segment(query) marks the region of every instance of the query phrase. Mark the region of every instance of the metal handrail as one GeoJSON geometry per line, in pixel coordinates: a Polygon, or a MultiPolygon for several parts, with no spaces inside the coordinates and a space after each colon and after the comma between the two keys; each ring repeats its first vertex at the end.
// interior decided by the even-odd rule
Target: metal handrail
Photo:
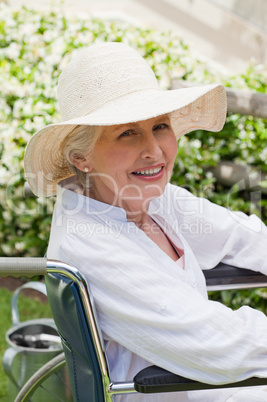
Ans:
{"type": "Polygon", "coordinates": [[[117,394],[136,393],[133,382],[120,382],[112,383],[110,379],[108,365],[104,349],[103,339],[102,341],[101,333],[96,320],[96,314],[88,283],[79,270],[73,266],[56,260],[52,260],[45,258],[26,258],[20,257],[16,258],[10,257],[0,257],[0,277],[13,276],[18,277],[23,276],[32,277],[36,275],[60,274],[74,282],[78,288],[81,296],[85,314],[91,332],[98,361],[101,372],[105,398],[107,402],[111,401],[111,396],[117,394]]]}

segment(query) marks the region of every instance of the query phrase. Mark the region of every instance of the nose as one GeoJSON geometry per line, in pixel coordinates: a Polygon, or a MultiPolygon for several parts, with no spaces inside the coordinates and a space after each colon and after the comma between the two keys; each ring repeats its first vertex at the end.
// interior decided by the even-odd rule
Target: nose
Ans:
{"type": "Polygon", "coordinates": [[[158,141],[153,132],[146,135],[145,136],[144,140],[142,145],[141,158],[146,159],[152,159],[156,160],[160,158],[162,155],[162,150],[158,141]]]}

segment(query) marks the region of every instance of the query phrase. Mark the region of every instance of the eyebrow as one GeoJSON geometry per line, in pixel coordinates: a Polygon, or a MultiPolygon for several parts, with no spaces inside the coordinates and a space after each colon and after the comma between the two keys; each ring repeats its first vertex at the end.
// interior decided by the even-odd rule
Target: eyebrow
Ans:
{"type": "MultiPolygon", "coordinates": [[[[123,124],[114,126],[107,126],[104,128],[113,127],[112,132],[111,130],[112,135],[113,133],[116,134],[117,132],[121,132],[126,131],[132,127],[133,128],[137,128],[140,126],[139,122],[131,122],[123,124]]],[[[166,120],[165,119],[170,121],[170,116],[167,114],[163,115],[162,115],[155,117],[155,118],[154,124],[158,124],[162,119],[166,120]]],[[[105,132],[105,129],[104,130],[105,132]]]]}
{"type": "MultiPolygon", "coordinates": [[[[116,126],[119,128],[120,126],[121,128],[130,126],[130,125],[134,127],[139,127],[140,123],[139,125],[140,122],[142,123],[142,121],[137,122],[131,122],[123,124],[116,126]]],[[[165,120],[166,119],[170,120],[170,118],[167,113],[166,115],[162,115],[155,117],[154,125],[155,124],[156,124],[163,119],[165,120]]],[[[116,130],[117,128],[113,129],[116,130]]],[[[151,119],[146,119],[149,120],[151,119]]],[[[146,121],[145,119],[144,121],[146,121]]]]}

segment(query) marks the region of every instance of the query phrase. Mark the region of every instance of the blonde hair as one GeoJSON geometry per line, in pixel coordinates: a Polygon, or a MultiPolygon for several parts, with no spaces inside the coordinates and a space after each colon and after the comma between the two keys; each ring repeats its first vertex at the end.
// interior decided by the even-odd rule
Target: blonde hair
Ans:
{"type": "Polygon", "coordinates": [[[90,174],[84,172],[74,166],[73,161],[74,158],[82,158],[86,155],[87,157],[91,155],[93,151],[95,145],[97,141],[100,137],[102,130],[102,126],[77,125],[67,136],[64,140],[62,144],[62,153],[68,164],[70,168],[73,173],[78,176],[80,183],[84,190],[88,190],[91,186],[90,181],[90,174]]]}

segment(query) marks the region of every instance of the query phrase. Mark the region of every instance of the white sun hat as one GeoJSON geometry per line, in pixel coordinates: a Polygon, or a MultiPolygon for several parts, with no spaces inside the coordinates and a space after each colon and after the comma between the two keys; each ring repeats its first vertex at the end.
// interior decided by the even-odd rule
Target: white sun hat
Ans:
{"type": "Polygon", "coordinates": [[[160,89],[156,77],[147,63],[134,49],[121,43],[105,42],[93,45],[78,52],[59,77],[57,93],[62,122],[49,125],[35,133],[27,145],[24,159],[26,178],[34,194],[41,196],[50,196],[56,194],[57,183],[63,179],[74,175],[62,154],[61,145],[66,136],[78,125],[86,125],[105,126],[122,124],[144,120],[170,113],[172,125],[177,139],[189,132],[198,129],[213,131],[220,131],[225,121],[226,113],[226,94],[223,85],[208,85],[164,91],[160,89]]]}

